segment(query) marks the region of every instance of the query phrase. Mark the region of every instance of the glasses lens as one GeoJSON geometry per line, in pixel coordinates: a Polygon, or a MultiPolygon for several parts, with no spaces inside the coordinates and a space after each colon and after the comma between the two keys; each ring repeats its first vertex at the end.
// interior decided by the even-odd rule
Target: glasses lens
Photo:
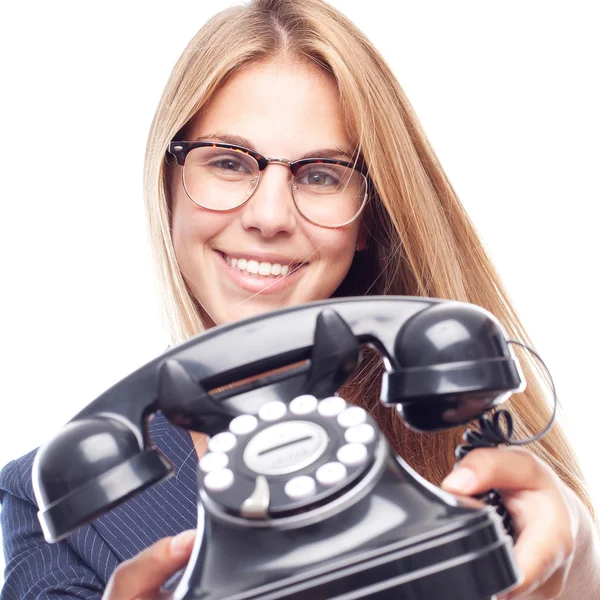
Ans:
{"type": "Polygon", "coordinates": [[[229,210],[241,205],[248,199],[255,189],[259,179],[259,171],[258,164],[255,159],[241,151],[232,150],[214,147],[201,147],[191,150],[186,157],[183,172],[183,184],[186,192],[192,201],[202,207],[213,210],[229,210]]]}
{"type": "Polygon", "coordinates": [[[367,196],[367,185],[366,178],[358,171],[352,168],[334,164],[312,163],[301,167],[295,175],[292,187],[295,201],[300,212],[309,220],[317,224],[330,227],[343,225],[351,221],[359,214],[363,207],[367,196]]]}

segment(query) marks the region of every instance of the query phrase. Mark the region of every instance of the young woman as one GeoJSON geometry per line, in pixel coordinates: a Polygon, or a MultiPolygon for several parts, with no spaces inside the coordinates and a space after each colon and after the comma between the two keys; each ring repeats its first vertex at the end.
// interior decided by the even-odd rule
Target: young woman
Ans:
{"type": "MultiPolygon", "coordinates": [[[[499,318],[512,338],[528,339],[469,220],[437,160],[403,92],[379,54],[357,28],[321,0],[257,0],[219,13],[195,36],[173,70],[151,128],[145,164],[145,186],[149,226],[173,344],[211,327],[286,306],[337,296],[395,294],[457,299],[481,305],[499,318]]],[[[205,449],[205,436],[175,428],[159,415],[151,424],[152,439],[178,468],[178,476],[145,492],[57,544],[45,545],[37,520],[31,481],[32,453],[10,464],[0,475],[3,529],[8,562],[4,598],[101,598],[116,600],[158,597],[160,586],[189,559],[196,517],[194,468],[205,449]]],[[[590,501],[569,445],[558,426],[530,450],[502,449],[471,452],[454,471],[454,447],[460,443],[461,430],[429,436],[409,432],[392,411],[380,409],[378,402],[381,365],[370,355],[341,395],[373,412],[398,453],[426,478],[452,492],[470,495],[493,488],[500,489],[518,530],[517,558],[524,575],[523,584],[508,597],[537,598],[593,598],[600,594],[600,560],[590,501]]],[[[550,417],[535,364],[521,355],[528,388],[509,402],[519,438],[541,431],[550,417]]]]}

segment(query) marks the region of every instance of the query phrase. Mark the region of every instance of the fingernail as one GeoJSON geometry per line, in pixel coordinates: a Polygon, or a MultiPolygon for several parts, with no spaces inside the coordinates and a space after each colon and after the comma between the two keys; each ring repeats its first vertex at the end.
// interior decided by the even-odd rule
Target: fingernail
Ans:
{"type": "Polygon", "coordinates": [[[170,545],[170,551],[172,555],[176,556],[180,556],[185,554],[189,552],[189,547],[192,542],[195,538],[196,530],[187,530],[179,534],[172,539],[170,545]]]}
{"type": "Polygon", "coordinates": [[[443,488],[449,491],[453,491],[457,493],[469,493],[474,490],[477,484],[477,478],[475,472],[466,467],[457,467],[446,477],[442,483],[443,488]]]}

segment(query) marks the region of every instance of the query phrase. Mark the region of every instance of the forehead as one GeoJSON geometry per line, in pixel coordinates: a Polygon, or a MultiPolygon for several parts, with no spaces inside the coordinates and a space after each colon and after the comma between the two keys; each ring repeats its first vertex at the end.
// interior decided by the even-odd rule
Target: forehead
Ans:
{"type": "Polygon", "coordinates": [[[337,85],[333,79],[315,66],[309,64],[289,61],[251,63],[232,75],[191,122],[188,139],[207,138],[218,133],[223,133],[241,136],[250,139],[259,152],[270,156],[278,155],[293,158],[295,154],[303,154],[313,148],[338,147],[349,147],[350,140],[345,128],[344,119],[337,85]]]}

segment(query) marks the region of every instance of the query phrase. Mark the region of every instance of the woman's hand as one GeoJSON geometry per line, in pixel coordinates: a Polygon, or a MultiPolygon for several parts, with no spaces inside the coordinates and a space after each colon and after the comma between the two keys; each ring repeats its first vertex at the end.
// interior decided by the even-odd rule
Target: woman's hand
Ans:
{"type": "Polygon", "coordinates": [[[600,597],[600,562],[595,544],[596,533],[590,515],[575,493],[564,484],[549,466],[528,451],[521,448],[476,449],[468,454],[442,484],[442,488],[455,494],[472,495],[495,489],[500,490],[505,505],[512,517],[518,537],[515,547],[516,559],[524,578],[520,586],[500,598],[505,599],[541,600],[600,597]]]}
{"type": "Polygon", "coordinates": [[[102,600],[158,600],[160,596],[160,588],[169,578],[186,565],[191,555],[196,532],[195,530],[185,531],[174,537],[166,538],[160,540],[131,559],[120,564],[111,576],[102,600]]]}

